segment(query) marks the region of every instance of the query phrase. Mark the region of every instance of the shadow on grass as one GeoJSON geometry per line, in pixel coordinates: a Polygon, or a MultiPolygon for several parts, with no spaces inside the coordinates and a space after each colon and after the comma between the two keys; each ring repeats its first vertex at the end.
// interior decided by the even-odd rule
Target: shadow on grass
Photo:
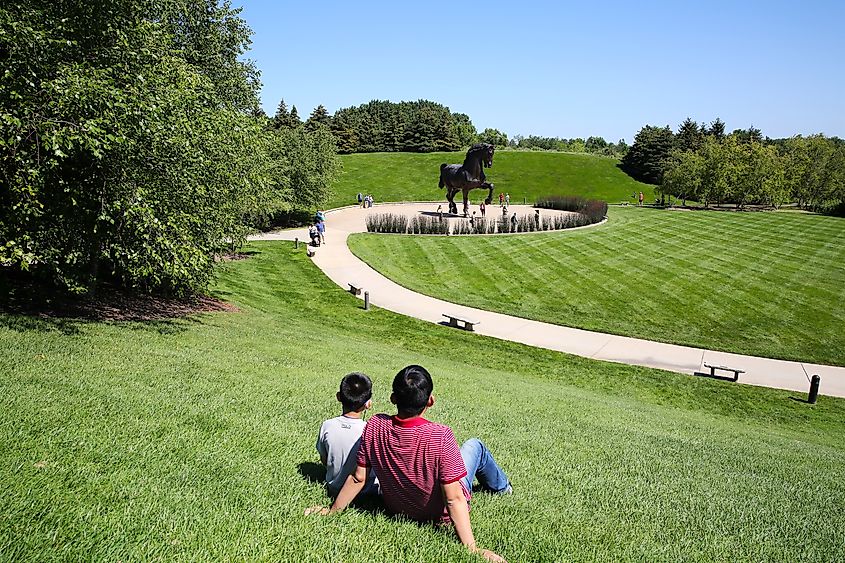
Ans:
{"type": "Polygon", "coordinates": [[[196,313],[221,312],[237,312],[238,308],[216,297],[198,296],[175,298],[130,293],[111,286],[102,286],[95,296],[87,295],[79,296],[60,291],[53,286],[19,274],[0,271],[0,327],[20,332],[35,331],[52,332],[56,331],[66,335],[80,334],[86,327],[101,323],[117,324],[134,330],[153,331],[163,335],[178,334],[197,324],[203,324],[203,319],[196,313]]]}
{"type": "MultiPolygon", "coordinates": [[[[360,495],[349,505],[355,509],[373,514],[382,514],[388,516],[390,515],[385,508],[381,495],[360,495]]],[[[298,472],[308,483],[325,485],[326,468],[321,464],[310,462],[301,462],[298,466],[298,472]]],[[[327,494],[334,500],[334,495],[325,487],[327,494]]]]}
{"type": "Polygon", "coordinates": [[[710,375],[710,373],[702,372],[694,372],[694,376],[723,381],[730,382],[736,382],[733,376],[710,375]]]}
{"type": "Polygon", "coordinates": [[[805,404],[815,404],[810,402],[807,398],[803,397],[790,396],[789,399],[793,401],[805,404]]]}

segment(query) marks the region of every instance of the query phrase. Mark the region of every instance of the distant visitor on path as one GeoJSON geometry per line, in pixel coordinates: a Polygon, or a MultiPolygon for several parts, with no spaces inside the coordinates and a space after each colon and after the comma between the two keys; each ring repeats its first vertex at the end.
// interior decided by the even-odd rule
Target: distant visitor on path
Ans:
{"type": "MultiPolygon", "coordinates": [[[[360,439],[365,426],[362,414],[372,406],[372,384],[370,378],[365,374],[353,371],[342,378],[336,400],[342,404],[342,415],[323,421],[317,437],[316,446],[321,462],[326,468],[326,485],[330,494],[336,497],[349,475],[355,470],[360,439]]],[[[379,488],[373,471],[360,495],[377,494],[379,488]]]]}
{"type": "Polygon", "coordinates": [[[510,202],[510,197],[509,193],[506,193],[505,196],[505,206],[509,206],[510,202]]]}
{"type": "Polygon", "coordinates": [[[321,222],[316,223],[316,227],[318,232],[319,239],[321,244],[325,244],[325,223],[321,221],[321,222]]]}
{"type": "Polygon", "coordinates": [[[315,223],[309,227],[308,233],[310,238],[310,245],[316,247],[320,245],[319,233],[317,229],[317,224],[315,223]]]}
{"type": "Polygon", "coordinates": [[[485,216],[486,209],[486,205],[484,201],[482,200],[479,206],[481,217],[484,218],[485,216]]]}
{"type": "Polygon", "coordinates": [[[511,218],[511,222],[512,228],[514,228],[515,229],[517,225],[517,214],[515,213],[514,212],[511,218]]]}
{"type": "Polygon", "coordinates": [[[638,205],[642,207],[643,206],[644,196],[643,192],[641,190],[639,193],[639,203],[638,205]]]}
{"type": "Polygon", "coordinates": [[[476,545],[470,521],[469,506],[473,481],[477,478],[482,488],[494,494],[509,494],[513,492],[510,482],[485,445],[477,439],[470,439],[459,448],[451,428],[422,418],[426,411],[435,405],[432,376],[423,366],[409,365],[394,377],[390,399],[397,407],[397,415],[377,414],[368,421],[361,436],[355,471],[348,477],[331,508],[317,506],[306,509],[306,514],[328,514],[344,510],[365,487],[370,473],[374,471],[378,477],[385,505],[389,512],[420,522],[439,522],[453,525],[459,541],[471,551],[491,561],[503,561],[503,557],[476,545]]]}
{"type": "Polygon", "coordinates": [[[499,200],[500,206],[501,208],[504,204],[504,195],[501,191],[499,194],[499,200]]]}
{"type": "Polygon", "coordinates": [[[362,205],[363,199],[362,193],[359,192],[357,195],[357,201],[358,205],[362,205]]]}

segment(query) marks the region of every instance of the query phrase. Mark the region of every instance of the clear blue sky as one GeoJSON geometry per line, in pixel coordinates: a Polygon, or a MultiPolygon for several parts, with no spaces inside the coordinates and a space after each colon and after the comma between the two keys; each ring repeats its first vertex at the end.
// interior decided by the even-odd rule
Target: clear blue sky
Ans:
{"type": "Polygon", "coordinates": [[[469,115],[479,131],[489,126],[513,134],[570,137],[604,136],[609,142],[624,138],[630,143],[643,124],[670,125],[674,130],[688,115],[700,123],[720,117],[731,130],[753,124],[771,138],[820,132],[845,138],[845,3],[841,1],[741,1],[673,2],[625,1],[579,2],[495,1],[291,2],[244,0],[242,15],[255,33],[250,57],[262,71],[262,104],[270,116],[282,98],[304,118],[321,102],[331,112],[377,99],[394,101],[428,99],[469,115]]]}

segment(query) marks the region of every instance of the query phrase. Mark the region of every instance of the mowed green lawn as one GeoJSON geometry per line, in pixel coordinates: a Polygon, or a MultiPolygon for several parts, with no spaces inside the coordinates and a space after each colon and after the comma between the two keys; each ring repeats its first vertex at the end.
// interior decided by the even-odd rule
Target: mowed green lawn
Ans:
{"type": "Polygon", "coordinates": [[[611,208],[607,224],[585,230],[528,235],[454,238],[414,236],[355,235],[349,242],[353,252],[385,275],[411,289],[459,303],[573,327],[739,353],[845,366],[845,223],[843,219],[795,213],[682,212],[632,208],[611,208]]]}
{"type": "Polygon", "coordinates": [[[486,441],[515,484],[514,496],[475,495],[471,514],[477,541],[514,561],[833,561],[845,559],[845,401],[822,397],[814,407],[791,399],[791,393],[578,358],[479,336],[377,310],[363,312],[360,302],[332,284],[292,244],[256,243],[257,256],[226,266],[216,292],[240,306],[242,312],[208,314],[181,321],[149,323],[92,323],[0,315],[0,559],[15,561],[75,560],[474,561],[446,530],[413,524],[361,509],[326,518],[302,516],[306,506],[329,502],[316,477],[314,442],[320,421],[339,412],[333,397],[342,374],[361,369],[374,379],[376,411],[389,411],[389,386],[395,371],[412,362],[427,366],[433,374],[438,401],[429,418],[451,425],[460,441],[476,435],[486,441]]]}
{"type": "MultiPolygon", "coordinates": [[[[631,195],[642,190],[650,202],[654,197],[654,187],[635,181],[620,170],[616,160],[592,155],[546,152],[504,151],[495,152],[493,168],[485,169],[488,181],[495,184],[494,198],[498,198],[498,191],[510,193],[512,203],[526,201],[532,204],[537,197],[555,194],[576,195],[601,199],[614,203],[625,201],[633,202],[631,195]]],[[[466,152],[456,153],[383,153],[342,155],[343,171],[334,189],[335,194],[328,206],[332,208],[355,203],[357,193],[372,194],[377,202],[392,201],[445,201],[445,189],[438,188],[441,163],[462,163],[466,152]]],[[[477,203],[487,195],[485,190],[475,190],[470,193],[473,202],[477,203]]]]}

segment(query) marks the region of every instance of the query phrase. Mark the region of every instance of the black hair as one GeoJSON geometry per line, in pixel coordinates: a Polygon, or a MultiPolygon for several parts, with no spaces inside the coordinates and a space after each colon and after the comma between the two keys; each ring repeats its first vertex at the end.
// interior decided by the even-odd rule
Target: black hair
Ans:
{"type": "Polygon", "coordinates": [[[361,409],[372,396],[372,384],[370,378],[365,374],[358,372],[352,372],[343,377],[340,384],[339,395],[343,408],[344,412],[357,411],[361,409]]]}
{"type": "Polygon", "coordinates": [[[395,403],[400,414],[418,415],[423,412],[433,391],[433,383],[430,373],[420,365],[409,365],[398,372],[393,381],[392,388],[395,403]]]}

